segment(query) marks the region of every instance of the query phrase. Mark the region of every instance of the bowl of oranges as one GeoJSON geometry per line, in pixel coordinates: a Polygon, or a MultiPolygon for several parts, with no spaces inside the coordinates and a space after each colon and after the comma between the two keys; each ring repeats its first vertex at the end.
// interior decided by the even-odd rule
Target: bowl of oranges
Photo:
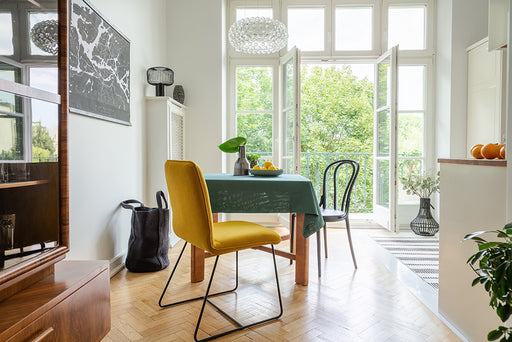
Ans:
{"type": "Polygon", "coordinates": [[[282,174],[283,174],[283,170],[278,168],[279,167],[274,166],[272,162],[266,161],[263,165],[263,167],[257,165],[253,168],[249,170],[250,174],[254,176],[265,177],[276,177],[282,174]]]}

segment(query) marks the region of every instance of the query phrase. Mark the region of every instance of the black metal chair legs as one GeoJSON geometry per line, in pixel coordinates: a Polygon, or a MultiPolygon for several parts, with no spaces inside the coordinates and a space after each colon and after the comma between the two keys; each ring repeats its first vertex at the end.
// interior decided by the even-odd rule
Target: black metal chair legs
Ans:
{"type": "Polygon", "coordinates": [[[353,248],[351,236],[350,230],[350,226],[348,217],[346,217],[345,220],[348,239],[349,244],[352,257],[354,265],[354,268],[357,269],[357,264],[353,248]]]}
{"type": "MultiPolygon", "coordinates": [[[[347,216],[345,220],[348,240],[351,254],[355,270],[356,268],[357,270],[357,264],[354,251],[351,237],[350,226],[349,221],[347,216]]],[[[319,230],[316,234],[317,246],[317,253],[318,273],[318,277],[322,277],[321,276],[321,235],[319,230]]],[[[328,256],[327,251],[327,232],[326,225],[325,223],[323,228],[324,234],[324,238],[325,258],[329,257],[328,256]]]]}
{"type": "Polygon", "coordinates": [[[249,324],[244,325],[231,316],[215,304],[209,300],[209,298],[229,293],[235,291],[238,287],[238,250],[236,253],[236,283],[234,288],[230,290],[210,294],[210,291],[217,265],[219,256],[216,256],[215,262],[213,268],[205,295],[172,303],[164,304],[162,302],[164,296],[167,290],[185,249],[187,245],[186,241],[183,249],[182,249],[174,267],[163,291],[159,300],[159,306],[163,308],[174,306],[202,299],[203,301],[202,307],[199,315],[194,334],[194,339],[196,342],[209,341],[228,334],[272,321],[281,317],[283,312],[282,301],[279,282],[274,246],[271,244],[273,258],[279,304],[279,314],[275,316],[249,324]],[[228,331],[202,339],[198,339],[197,336],[207,301],[211,305],[225,317],[234,323],[237,327],[228,331]]]}

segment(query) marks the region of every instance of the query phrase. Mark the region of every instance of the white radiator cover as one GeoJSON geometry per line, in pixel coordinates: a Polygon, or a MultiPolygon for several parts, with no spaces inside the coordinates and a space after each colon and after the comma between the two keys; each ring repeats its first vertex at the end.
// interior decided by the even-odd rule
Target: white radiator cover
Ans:
{"type": "MultiPolygon", "coordinates": [[[[146,173],[147,179],[144,203],[147,206],[156,207],[156,191],[163,190],[168,201],[169,196],[165,179],[164,168],[165,162],[170,159],[179,160],[185,160],[185,115],[186,107],[173,99],[169,97],[146,97],[147,118],[146,122],[147,150],[147,158],[146,173]]],[[[171,216],[170,238],[171,246],[175,245],[179,240],[172,230],[172,218],[171,216]]]]}

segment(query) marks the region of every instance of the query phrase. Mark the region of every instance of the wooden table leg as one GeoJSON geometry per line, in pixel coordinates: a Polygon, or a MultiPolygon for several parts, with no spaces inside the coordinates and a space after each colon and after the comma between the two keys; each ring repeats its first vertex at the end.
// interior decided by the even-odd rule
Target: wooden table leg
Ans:
{"type": "Polygon", "coordinates": [[[308,285],[309,273],[309,239],[305,238],[304,237],[302,232],[305,214],[303,213],[296,213],[295,236],[295,252],[296,256],[295,275],[295,282],[300,285],[308,285]]]}
{"type": "MultiPolygon", "coordinates": [[[[200,282],[204,280],[204,267],[205,254],[204,250],[192,245],[191,248],[191,281],[192,283],[196,282],[200,282]]],[[[214,223],[218,222],[218,213],[213,213],[212,216],[214,223]]]]}
{"type": "Polygon", "coordinates": [[[204,280],[204,269],[205,251],[193,245],[191,245],[191,281],[192,283],[196,282],[200,282],[204,280]]]}

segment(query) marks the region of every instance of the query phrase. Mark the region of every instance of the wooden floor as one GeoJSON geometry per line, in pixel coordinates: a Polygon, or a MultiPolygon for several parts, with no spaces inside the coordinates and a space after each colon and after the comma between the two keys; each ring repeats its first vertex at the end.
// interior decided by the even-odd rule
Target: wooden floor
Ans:
{"type": "MultiPolygon", "coordinates": [[[[306,287],[294,284],[294,268],[287,259],[277,258],[285,314],[279,320],[226,336],[216,341],[363,341],[368,342],[391,341],[395,342],[434,341],[461,341],[458,337],[449,329],[383,266],[364,250],[365,245],[355,244],[359,269],[354,271],[344,229],[329,229],[329,258],[322,260],[323,274],[321,278],[317,278],[316,257],[316,239],[312,237],[310,243],[310,285],[306,287]]],[[[140,274],[122,271],[111,279],[112,330],[103,341],[193,341],[193,335],[200,307],[199,301],[165,309],[158,308],[158,299],[183,244],[179,243],[170,253],[171,266],[159,272],[140,274]]],[[[213,301],[245,324],[269,314],[277,312],[277,300],[271,255],[263,252],[251,250],[240,253],[240,287],[236,294],[216,297],[213,301]]],[[[190,248],[187,248],[185,257],[177,271],[171,295],[165,300],[184,299],[188,297],[202,295],[205,290],[206,282],[191,285],[189,271],[190,248]]],[[[215,278],[213,291],[229,289],[234,285],[234,253],[221,257],[215,278]]],[[[203,338],[208,336],[206,332],[217,333],[229,329],[232,325],[208,305],[198,337],[203,338]]],[[[210,271],[214,261],[212,257],[206,261],[206,269],[210,271]]],[[[283,242],[280,248],[287,249],[287,242],[283,242]]]]}

